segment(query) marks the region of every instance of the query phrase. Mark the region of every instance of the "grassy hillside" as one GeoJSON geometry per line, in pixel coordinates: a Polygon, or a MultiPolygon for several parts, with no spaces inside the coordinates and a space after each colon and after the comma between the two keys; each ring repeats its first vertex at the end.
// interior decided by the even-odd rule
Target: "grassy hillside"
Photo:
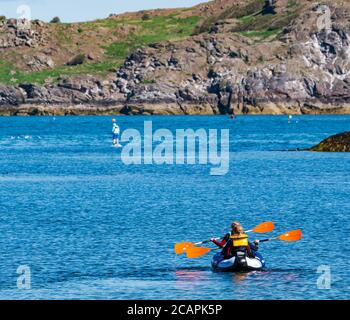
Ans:
{"type": "Polygon", "coordinates": [[[0,83],[11,84],[56,82],[59,76],[70,76],[86,74],[105,76],[114,72],[124,61],[128,54],[139,47],[167,40],[180,40],[196,34],[209,32],[217,24],[227,19],[235,21],[229,31],[260,41],[269,41],[279,36],[287,25],[302,12],[303,5],[301,0],[280,0],[279,4],[284,3],[274,11],[265,7],[265,0],[228,0],[224,2],[213,2],[192,8],[184,9],[155,10],[121,15],[84,23],[53,23],[42,26],[38,29],[46,38],[46,42],[38,47],[32,48],[28,47],[0,49],[0,83]],[[28,66],[28,61],[43,53],[54,61],[54,67],[46,67],[35,70],[28,66]],[[69,62],[81,60],[79,64],[69,62]],[[203,6],[208,11],[202,10],[203,6]]]}
{"type": "MultiPolygon", "coordinates": [[[[166,40],[177,40],[185,38],[191,35],[201,18],[197,16],[192,16],[184,17],[180,16],[181,11],[178,13],[174,13],[167,15],[152,16],[146,13],[140,17],[126,17],[102,19],[90,22],[75,24],[69,24],[59,23],[50,25],[51,38],[50,39],[50,47],[54,46],[58,47],[64,57],[62,58],[58,52],[56,60],[61,60],[55,68],[34,72],[24,71],[24,68],[16,63],[21,60],[16,54],[14,50],[7,50],[7,54],[2,54],[0,60],[0,82],[8,84],[29,83],[36,83],[41,84],[47,81],[55,81],[58,77],[63,75],[96,74],[104,75],[114,71],[118,66],[122,64],[127,55],[135,48],[166,40]],[[98,62],[84,60],[86,61],[82,64],[71,66],[66,65],[67,57],[63,52],[69,52],[72,56],[81,54],[85,56],[90,52],[102,52],[99,57],[98,62]]],[[[31,51],[38,51],[38,48],[31,51]]],[[[28,49],[23,49],[23,51],[28,51],[28,49]]]]}
{"type": "Polygon", "coordinates": [[[237,19],[237,24],[231,31],[245,36],[255,38],[262,40],[268,38],[279,35],[285,27],[295,19],[302,10],[303,6],[299,0],[285,0],[286,3],[284,7],[273,10],[265,7],[265,0],[249,0],[243,5],[230,7],[204,20],[196,29],[196,33],[208,32],[214,25],[226,19],[237,19]]]}

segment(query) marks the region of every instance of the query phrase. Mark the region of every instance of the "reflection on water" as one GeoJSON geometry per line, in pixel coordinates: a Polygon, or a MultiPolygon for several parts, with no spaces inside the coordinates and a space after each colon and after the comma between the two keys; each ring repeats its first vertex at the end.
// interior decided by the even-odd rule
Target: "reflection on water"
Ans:
{"type": "Polygon", "coordinates": [[[234,273],[232,276],[233,283],[237,284],[247,279],[248,276],[249,278],[249,273],[234,273]]]}
{"type": "Polygon", "coordinates": [[[192,270],[178,270],[176,271],[175,272],[175,282],[174,286],[177,290],[184,291],[197,291],[202,290],[201,287],[206,283],[210,283],[210,271],[192,270]]]}
{"type": "Polygon", "coordinates": [[[204,271],[196,270],[177,270],[175,273],[176,280],[179,281],[197,281],[204,280],[206,277],[207,279],[208,272],[204,271]]]}

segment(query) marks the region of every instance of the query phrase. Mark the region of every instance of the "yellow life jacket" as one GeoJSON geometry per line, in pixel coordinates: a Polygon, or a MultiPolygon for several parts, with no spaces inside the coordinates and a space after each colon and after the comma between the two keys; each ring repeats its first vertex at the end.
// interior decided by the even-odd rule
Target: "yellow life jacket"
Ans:
{"type": "Polygon", "coordinates": [[[234,235],[229,238],[233,241],[232,242],[233,247],[245,247],[249,245],[248,239],[248,235],[247,234],[244,234],[240,235],[234,235]]]}

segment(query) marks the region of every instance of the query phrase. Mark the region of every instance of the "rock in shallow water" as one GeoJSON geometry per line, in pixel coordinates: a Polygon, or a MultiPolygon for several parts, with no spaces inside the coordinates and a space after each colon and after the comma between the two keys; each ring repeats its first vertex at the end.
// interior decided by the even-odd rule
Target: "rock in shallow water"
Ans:
{"type": "Polygon", "coordinates": [[[318,145],[310,149],[310,151],[323,152],[350,152],[350,132],[347,132],[339,134],[330,137],[323,141],[318,145]]]}

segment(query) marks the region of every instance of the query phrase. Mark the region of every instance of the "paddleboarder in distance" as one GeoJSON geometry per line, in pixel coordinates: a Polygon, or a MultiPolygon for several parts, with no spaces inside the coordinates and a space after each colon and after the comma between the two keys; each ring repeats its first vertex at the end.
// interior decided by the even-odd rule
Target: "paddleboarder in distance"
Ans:
{"type": "Polygon", "coordinates": [[[116,119],[113,119],[112,121],[113,125],[112,129],[113,137],[113,146],[116,147],[121,147],[119,140],[120,134],[120,128],[118,124],[116,119]]]}

